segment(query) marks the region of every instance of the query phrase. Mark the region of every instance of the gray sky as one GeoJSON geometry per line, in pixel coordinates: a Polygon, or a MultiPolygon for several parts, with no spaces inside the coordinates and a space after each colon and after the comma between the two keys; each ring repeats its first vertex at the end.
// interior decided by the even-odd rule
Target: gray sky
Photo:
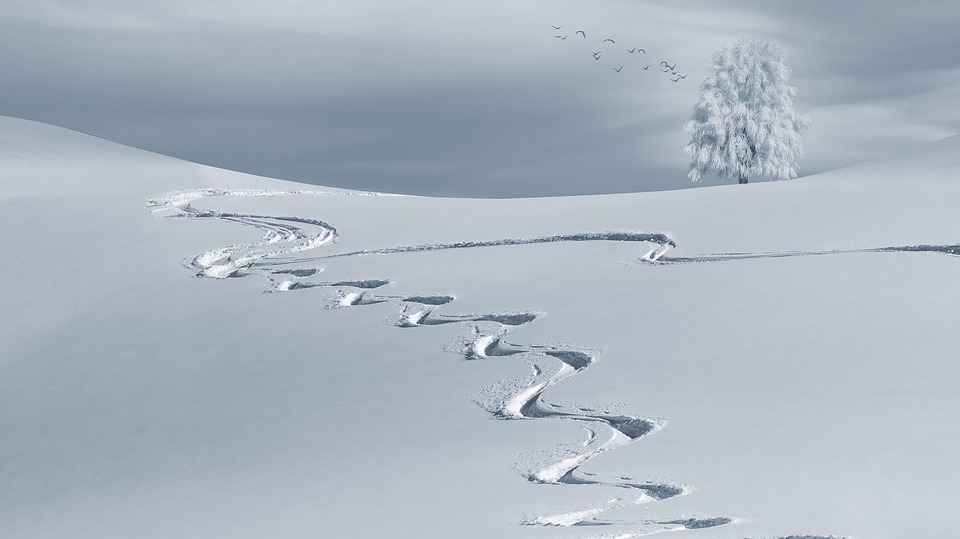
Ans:
{"type": "Polygon", "coordinates": [[[146,149],[225,168],[326,185],[410,193],[473,196],[527,196],[635,191],[689,187],[682,124],[689,118],[713,50],[741,35],[776,39],[785,47],[799,93],[794,107],[814,117],[815,125],[807,133],[801,176],[878,157],[960,132],[960,4],[952,0],[903,1],[873,0],[733,1],[515,0],[0,0],[0,113],[52,123],[146,149]],[[675,85],[655,67],[665,59],[689,76],[675,85]],[[646,48],[646,55],[625,52],[635,46],[646,48]]]}

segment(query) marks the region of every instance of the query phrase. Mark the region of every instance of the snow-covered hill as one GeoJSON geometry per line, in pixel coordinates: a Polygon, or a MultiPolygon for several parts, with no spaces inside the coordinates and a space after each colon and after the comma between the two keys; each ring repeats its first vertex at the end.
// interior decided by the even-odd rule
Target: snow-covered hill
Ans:
{"type": "Polygon", "coordinates": [[[140,537],[632,537],[674,529],[676,537],[733,539],[797,537],[934,538],[958,536],[955,455],[960,453],[956,320],[960,311],[959,254],[960,140],[954,136],[902,157],[793,181],[644,194],[508,200],[399,197],[317,188],[186,163],[26,120],[0,118],[0,288],[0,537],[140,537]]]}

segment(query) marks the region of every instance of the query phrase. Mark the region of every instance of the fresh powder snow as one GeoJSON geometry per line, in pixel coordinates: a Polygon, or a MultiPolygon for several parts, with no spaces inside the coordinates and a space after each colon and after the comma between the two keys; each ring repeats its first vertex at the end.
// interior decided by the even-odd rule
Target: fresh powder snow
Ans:
{"type": "Polygon", "coordinates": [[[0,536],[117,538],[326,537],[630,538],[668,532],[675,538],[936,538],[960,536],[955,496],[960,343],[955,338],[959,310],[960,138],[948,138],[904,156],[792,181],[637,194],[503,200],[390,196],[311,187],[183,162],[35,122],[0,117],[0,251],[0,433],[0,536]]]}

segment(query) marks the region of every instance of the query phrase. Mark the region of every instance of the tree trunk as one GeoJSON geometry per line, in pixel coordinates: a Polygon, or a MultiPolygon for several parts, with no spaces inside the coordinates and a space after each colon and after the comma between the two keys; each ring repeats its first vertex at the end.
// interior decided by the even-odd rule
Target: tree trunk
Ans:
{"type": "MultiPolygon", "coordinates": [[[[748,144],[749,156],[744,162],[741,162],[742,168],[738,173],[739,179],[738,184],[748,184],[747,174],[742,171],[748,169],[750,164],[754,163],[756,159],[756,153],[757,153],[755,144],[748,144]]],[[[742,132],[743,139],[747,139],[747,135],[745,129],[742,132]]]]}

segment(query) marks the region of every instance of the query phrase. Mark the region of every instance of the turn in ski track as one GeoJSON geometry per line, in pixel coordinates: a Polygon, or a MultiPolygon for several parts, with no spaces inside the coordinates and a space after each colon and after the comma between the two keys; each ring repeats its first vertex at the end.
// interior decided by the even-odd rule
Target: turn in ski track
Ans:
{"type": "MultiPolygon", "coordinates": [[[[516,469],[529,481],[542,484],[599,485],[620,488],[633,493],[588,508],[527,517],[520,524],[535,526],[630,526],[633,531],[615,536],[624,539],[668,531],[694,530],[733,524],[742,519],[726,516],[626,521],[603,519],[600,514],[620,507],[662,501],[694,492],[692,487],[664,482],[644,481],[625,476],[601,477],[579,469],[591,458],[654,433],[665,426],[665,420],[610,412],[599,408],[569,406],[551,402],[543,395],[550,387],[589,368],[600,356],[602,351],[569,346],[515,343],[506,339],[511,331],[537,320],[543,313],[530,310],[473,314],[445,314],[436,309],[456,301],[453,295],[382,295],[376,291],[392,282],[388,279],[362,279],[325,282],[314,279],[324,268],[308,265],[311,261],[341,257],[557,242],[600,241],[630,241],[646,245],[646,251],[637,258],[643,264],[705,263],[758,258],[774,258],[854,253],[929,252],[960,256],[960,245],[926,245],[804,252],[725,253],[673,259],[663,255],[677,244],[667,234],[624,231],[580,233],[530,238],[414,245],[308,257],[299,254],[339,240],[335,227],[321,220],[291,216],[273,216],[219,212],[195,208],[192,203],[203,198],[221,196],[265,197],[289,195],[346,196],[377,196],[371,193],[237,189],[201,189],[174,193],[148,200],[146,206],[166,218],[217,220],[252,227],[264,232],[260,242],[225,246],[205,251],[183,262],[196,276],[219,279],[258,275],[269,283],[268,293],[321,287],[338,292],[333,308],[392,303],[399,309],[389,322],[398,328],[419,328],[451,324],[470,325],[471,331],[453,350],[466,360],[512,356],[529,364],[532,373],[524,378],[501,381],[479,391],[474,400],[495,417],[506,420],[554,419],[578,422],[586,432],[586,440],[575,449],[559,448],[520,460],[516,469]]],[[[779,539],[826,539],[830,537],[803,535],[779,539]]]]}

